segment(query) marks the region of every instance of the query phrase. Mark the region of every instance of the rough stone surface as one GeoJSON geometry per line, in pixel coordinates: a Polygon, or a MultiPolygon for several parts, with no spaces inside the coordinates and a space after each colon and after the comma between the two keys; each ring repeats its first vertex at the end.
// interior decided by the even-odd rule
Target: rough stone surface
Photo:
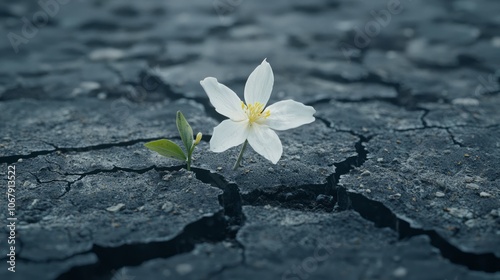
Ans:
{"type": "MultiPolygon", "coordinates": [[[[458,145],[453,142],[454,134],[443,129],[426,129],[418,131],[409,131],[374,137],[366,146],[370,157],[382,157],[388,160],[382,163],[369,160],[359,169],[342,178],[341,183],[350,191],[360,193],[373,200],[380,201],[397,216],[410,223],[411,227],[433,230],[462,251],[478,254],[485,253],[493,253],[500,257],[500,242],[497,217],[491,215],[491,211],[500,208],[500,201],[494,198],[499,196],[498,169],[494,163],[493,155],[489,151],[495,150],[490,141],[481,141],[481,131],[474,134],[479,137],[478,142],[458,145]],[[436,197],[437,192],[443,192],[449,199],[440,199],[436,197]],[[492,197],[481,197],[480,192],[490,192],[492,197]],[[362,172],[367,171],[378,176],[362,176],[362,172]],[[472,183],[467,183],[469,177],[479,189],[471,188],[472,183]],[[370,188],[370,193],[366,194],[366,188],[370,188]],[[421,147],[425,147],[424,154],[421,147]]],[[[498,138],[500,134],[498,129],[486,130],[490,137],[498,138]]]]}
{"type": "MultiPolygon", "coordinates": [[[[0,229],[0,279],[106,279],[121,280],[144,279],[500,279],[500,190],[499,185],[500,107],[500,2],[494,0],[468,1],[324,1],[188,1],[31,1],[7,0],[0,3],[1,57],[0,74],[0,183],[7,188],[7,166],[16,166],[16,273],[7,271],[7,226],[0,229]],[[235,147],[222,154],[209,151],[212,130],[224,117],[216,113],[198,81],[212,75],[242,96],[247,76],[265,57],[272,64],[276,81],[269,104],[289,98],[315,107],[316,122],[292,130],[279,132],[285,153],[275,166],[248,148],[239,170],[231,170],[240,149],[235,147]],[[205,135],[194,153],[192,172],[186,171],[182,162],[162,157],[146,149],[143,143],[163,137],[181,143],[174,120],[178,109],[184,113],[196,133],[205,135]]],[[[8,220],[6,195],[0,201],[0,221],[8,220]]]]}

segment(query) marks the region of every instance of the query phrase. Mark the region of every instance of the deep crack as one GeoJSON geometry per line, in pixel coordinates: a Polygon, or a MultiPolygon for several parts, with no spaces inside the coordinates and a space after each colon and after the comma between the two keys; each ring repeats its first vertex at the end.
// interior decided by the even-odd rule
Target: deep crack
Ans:
{"type": "Polygon", "coordinates": [[[467,147],[464,144],[458,141],[450,130],[449,128],[444,129],[446,130],[449,135],[451,139],[454,144],[459,146],[460,147],[467,147]]]}
{"type": "Polygon", "coordinates": [[[409,223],[399,217],[381,202],[370,199],[361,194],[348,191],[338,184],[341,176],[348,174],[353,170],[362,166],[367,160],[368,151],[363,145],[372,139],[359,135],[359,141],[355,144],[357,155],[335,164],[335,173],[329,176],[327,183],[319,185],[306,185],[298,186],[293,189],[282,186],[274,193],[266,193],[259,190],[243,195],[243,204],[248,205],[269,205],[292,209],[326,212],[354,210],[367,220],[372,222],[378,227],[386,227],[390,228],[398,233],[401,242],[413,236],[422,235],[428,236],[431,241],[431,245],[438,249],[443,257],[455,264],[465,266],[472,270],[487,272],[500,272],[500,259],[492,253],[485,253],[479,254],[462,251],[444,238],[435,230],[428,230],[411,227],[409,223]],[[328,197],[328,203],[324,205],[318,204],[318,196],[328,197]]]}
{"type": "Polygon", "coordinates": [[[372,222],[379,227],[389,227],[398,233],[400,240],[404,240],[417,235],[427,235],[431,241],[431,245],[438,249],[443,257],[456,264],[465,266],[472,270],[488,272],[496,272],[500,271],[500,258],[496,257],[494,253],[484,253],[480,254],[467,252],[461,250],[442,237],[437,231],[414,228],[406,221],[399,217],[381,202],[370,199],[359,193],[349,192],[345,188],[338,185],[338,179],[343,175],[347,174],[355,168],[351,166],[360,167],[367,159],[368,152],[362,144],[370,139],[363,141],[356,142],[356,149],[359,155],[352,165],[348,165],[346,160],[341,166],[337,166],[335,184],[338,190],[337,195],[339,210],[347,210],[351,209],[357,212],[364,218],[372,222]]]}
{"type": "Polygon", "coordinates": [[[360,138],[355,144],[357,155],[349,157],[343,161],[333,164],[336,168],[335,172],[327,177],[325,183],[321,184],[310,184],[293,187],[282,186],[274,187],[275,191],[271,192],[267,192],[260,190],[255,190],[249,193],[242,195],[244,205],[269,205],[284,208],[304,211],[325,212],[331,212],[339,208],[342,209],[347,202],[339,200],[345,196],[339,196],[337,186],[341,175],[347,174],[355,167],[360,167],[366,160],[367,152],[362,145],[369,141],[373,136],[369,137],[365,137],[354,132],[350,131],[345,131],[360,138]]]}
{"type": "MultiPolygon", "coordinates": [[[[82,147],[72,148],[60,148],[52,144],[46,143],[54,147],[55,149],[32,152],[28,154],[24,155],[16,155],[6,156],[0,157],[0,163],[4,163],[11,164],[16,162],[20,159],[28,159],[35,158],[39,156],[50,154],[56,152],[64,153],[75,152],[82,152],[100,150],[107,149],[115,147],[125,147],[134,145],[138,143],[146,142],[156,140],[160,137],[153,138],[147,138],[137,139],[126,141],[114,143],[110,143],[100,144],[82,147]]],[[[175,137],[171,137],[171,139],[176,139],[175,137]]]]}
{"type": "Polygon", "coordinates": [[[465,266],[472,270],[488,272],[496,272],[500,271],[500,258],[496,257],[493,253],[484,253],[480,254],[462,251],[444,238],[435,230],[429,230],[414,228],[406,221],[400,218],[382,203],[377,201],[372,200],[358,193],[348,192],[344,189],[341,193],[345,195],[349,203],[345,209],[352,209],[360,214],[364,218],[372,222],[378,227],[387,227],[397,232],[400,240],[405,240],[413,236],[424,235],[428,236],[431,242],[431,245],[438,249],[443,257],[456,264],[465,266]]]}
{"type": "MultiPolygon", "coordinates": [[[[126,266],[137,266],[149,260],[160,258],[169,258],[176,255],[191,252],[198,243],[216,243],[224,241],[231,241],[242,250],[242,262],[244,262],[244,247],[235,238],[238,231],[244,223],[245,219],[242,210],[241,196],[238,187],[234,184],[228,183],[222,176],[200,168],[192,168],[199,180],[223,190],[223,194],[219,196],[219,202],[224,209],[208,217],[204,217],[197,221],[187,225],[179,235],[167,241],[162,241],[143,243],[127,244],[116,247],[106,247],[94,245],[91,251],[86,253],[95,253],[99,261],[95,264],[74,267],[69,271],[59,276],[57,280],[69,279],[73,280],[86,279],[111,279],[113,271],[126,266]]],[[[116,167],[110,170],[96,170],[82,174],[80,179],[86,176],[101,173],[108,173],[120,171],[144,173],[150,170],[165,171],[179,170],[183,166],[161,168],[153,166],[139,170],[135,170],[116,167]]]]}
{"type": "Polygon", "coordinates": [[[421,93],[417,96],[412,94],[412,89],[405,85],[405,84],[393,81],[389,81],[374,73],[370,73],[365,77],[358,79],[347,79],[339,75],[323,75],[316,73],[316,76],[327,80],[350,84],[351,83],[361,83],[376,84],[391,87],[395,89],[398,95],[394,97],[364,97],[359,99],[337,98],[325,98],[306,104],[312,106],[319,104],[328,103],[334,101],[344,103],[360,103],[378,101],[388,103],[405,109],[409,111],[422,110],[427,110],[419,107],[419,103],[434,103],[438,102],[443,103],[450,103],[450,101],[443,97],[432,93],[421,93]]]}
{"type": "Polygon", "coordinates": [[[97,245],[93,246],[90,252],[95,254],[98,258],[98,262],[94,264],[74,267],[55,279],[64,280],[111,279],[114,271],[125,266],[137,266],[149,260],[160,258],[168,258],[180,254],[189,252],[193,250],[196,244],[207,242],[211,243],[224,241],[227,237],[225,229],[226,222],[222,210],[209,217],[204,217],[186,226],[181,233],[174,238],[167,241],[157,241],[145,243],[126,244],[115,247],[105,247],[97,245]]]}

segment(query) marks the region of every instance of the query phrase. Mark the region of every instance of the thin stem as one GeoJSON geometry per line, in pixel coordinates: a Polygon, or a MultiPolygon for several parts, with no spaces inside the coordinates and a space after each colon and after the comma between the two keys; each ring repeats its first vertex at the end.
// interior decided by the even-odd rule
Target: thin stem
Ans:
{"type": "Polygon", "coordinates": [[[194,144],[193,146],[189,152],[188,151],[187,162],[187,170],[190,171],[191,169],[192,153],[194,149],[194,144]]]}
{"type": "Polygon", "coordinates": [[[241,161],[245,150],[248,142],[246,139],[245,142],[243,144],[237,160],[233,167],[233,170],[236,170],[240,165],[240,163],[241,161]]]}

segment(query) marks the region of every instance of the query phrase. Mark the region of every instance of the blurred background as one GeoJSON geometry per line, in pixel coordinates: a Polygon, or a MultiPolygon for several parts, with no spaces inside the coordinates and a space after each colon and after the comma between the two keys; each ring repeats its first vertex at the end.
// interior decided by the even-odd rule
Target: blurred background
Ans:
{"type": "Polygon", "coordinates": [[[368,82],[404,85],[417,98],[450,101],[458,97],[471,97],[498,90],[497,66],[500,62],[499,1],[435,1],[387,0],[365,1],[318,0],[310,1],[258,1],[236,0],[192,1],[188,2],[151,0],[141,1],[100,1],[60,0],[20,1],[10,0],[0,3],[2,36],[1,45],[2,65],[0,69],[0,100],[8,100],[22,96],[33,99],[87,97],[106,99],[127,98],[133,102],[153,100],[155,95],[155,80],[142,81],[143,76],[149,73],[185,96],[205,98],[198,81],[207,76],[214,76],[240,93],[249,72],[267,56],[275,71],[280,98],[302,91],[305,101],[314,99],[314,95],[331,95],[359,91],[355,86],[344,88],[347,83],[368,82]]]}

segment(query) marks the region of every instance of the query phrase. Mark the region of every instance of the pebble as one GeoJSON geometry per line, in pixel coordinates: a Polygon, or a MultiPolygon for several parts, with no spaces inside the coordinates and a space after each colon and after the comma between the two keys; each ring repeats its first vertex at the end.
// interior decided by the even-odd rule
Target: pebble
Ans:
{"type": "Polygon", "coordinates": [[[471,228],[475,226],[476,226],[476,220],[474,219],[469,219],[471,220],[467,220],[465,223],[465,225],[471,228]]]}
{"type": "Polygon", "coordinates": [[[23,185],[23,187],[30,188],[28,189],[33,189],[37,187],[37,185],[35,183],[27,181],[25,181],[23,185]]]}
{"type": "Polygon", "coordinates": [[[161,209],[168,213],[169,212],[173,210],[174,206],[174,204],[168,201],[167,201],[162,205],[161,209]]]}
{"type": "Polygon", "coordinates": [[[468,183],[470,184],[466,184],[466,188],[477,190],[479,189],[479,185],[478,185],[474,183],[468,183]]]}
{"type": "Polygon", "coordinates": [[[216,171],[221,171],[222,169],[221,165],[220,167],[219,165],[216,169],[218,170],[216,171]]]}
{"type": "Polygon", "coordinates": [[[438,197],[444,197],[445,195],[445,193],[441,192],[439,192],[439,191],[435,193],[435,196],[438,197]]]}
{"type": "Polygon", "coordinates": [[[399,267],[393,271],[393,276],[397,278],[402,278],[406,276],[407,274],[407,269],[403,267],[399,267]]]}
{"type": "Polygon", "coordinates": [[[395,193],[397,194],[390,195],[389,198],[392,199],[398,199],[402,196],[401,195],[400,193],[395,193]]]}
{"type": "Polygon", "coordinates": [[[474,178],[470,176],[465,176],[465,179],[464,179],[466,183],[472,183],[474,180],[474,178]]]}
{"type": "Polygon", "coordinates": [[[457,98],[452,100],[452,104],[454,105],[471,106],[475,106],[479,105],[479,101],[477,99],[471,98],[457,98]]]}
{"type": "Polygon", "coordinates": [[[95,90],[100,88],[100,84],[96,82],[92,81],[85,81],[80,83],[80,88],[85,89],[83,90],[90,91],[95,90]]]}
{"type": "Polygon", "coordinates": [[[275,170],[271,167],[269,167],[268,169],[268,173],[269,172],[273,173],[274,171],[275,170]]]}
{"type": "Polygon", "coordinates": [[[107,94],[103,92],[99,92],[101,93],[98,93],[97,98],[100,100],[105,100],[107,98],[107,94]]]}
{"type": "Polygon", "coordinates": [[[367,171],[365,171],[361,173],[361,176],[370,176],[371,174],[371,172],[367,171]]]}
{"type": "Polygon", "coordinates": [[[33,209],[34,206],[38,203],[39,199],[34,199],[32,203],[28,206],[28,209],[33,209]]]}
{"type": "Polygon", "coordinates": [[[107,48],[105,49],[99,49],[92,52],[89,56],[91,60],[97,61],[102,60],[106,60],[110,61],[113,60],[117,60],[124,57],[125,54],[122,50],[113,48],[107,48]]]}
{"type": "Polygon", "coordinates": [[[384,158],[377,158],[377,162],[384,162],[384,158]]]}
{"type": "Polygon", "coordinates": [[[183,263],[176,266],[176,270],[178,274],[183,275],[185,275],[191,273],[193,269],[192,265],[187,263],[183,263]]]}
{"type": "Polygon", "coordinates": [[[116,212],[122,209],[125,205],[126,204],[120,203],[119,204],[106,208],[107,211],[112,212],[116,212]]]}
{"type": "Polygon", "coordinates": [[[480,192],[480,197],[488,198],[492,196],[490,193],[484,192],[480,192]]]}
{"type": "Polygon", "coordinates": [[[233,243],[227,241],[223,241],[222,244],[225,248],[232,248],[234,247],[233,243]]]}

